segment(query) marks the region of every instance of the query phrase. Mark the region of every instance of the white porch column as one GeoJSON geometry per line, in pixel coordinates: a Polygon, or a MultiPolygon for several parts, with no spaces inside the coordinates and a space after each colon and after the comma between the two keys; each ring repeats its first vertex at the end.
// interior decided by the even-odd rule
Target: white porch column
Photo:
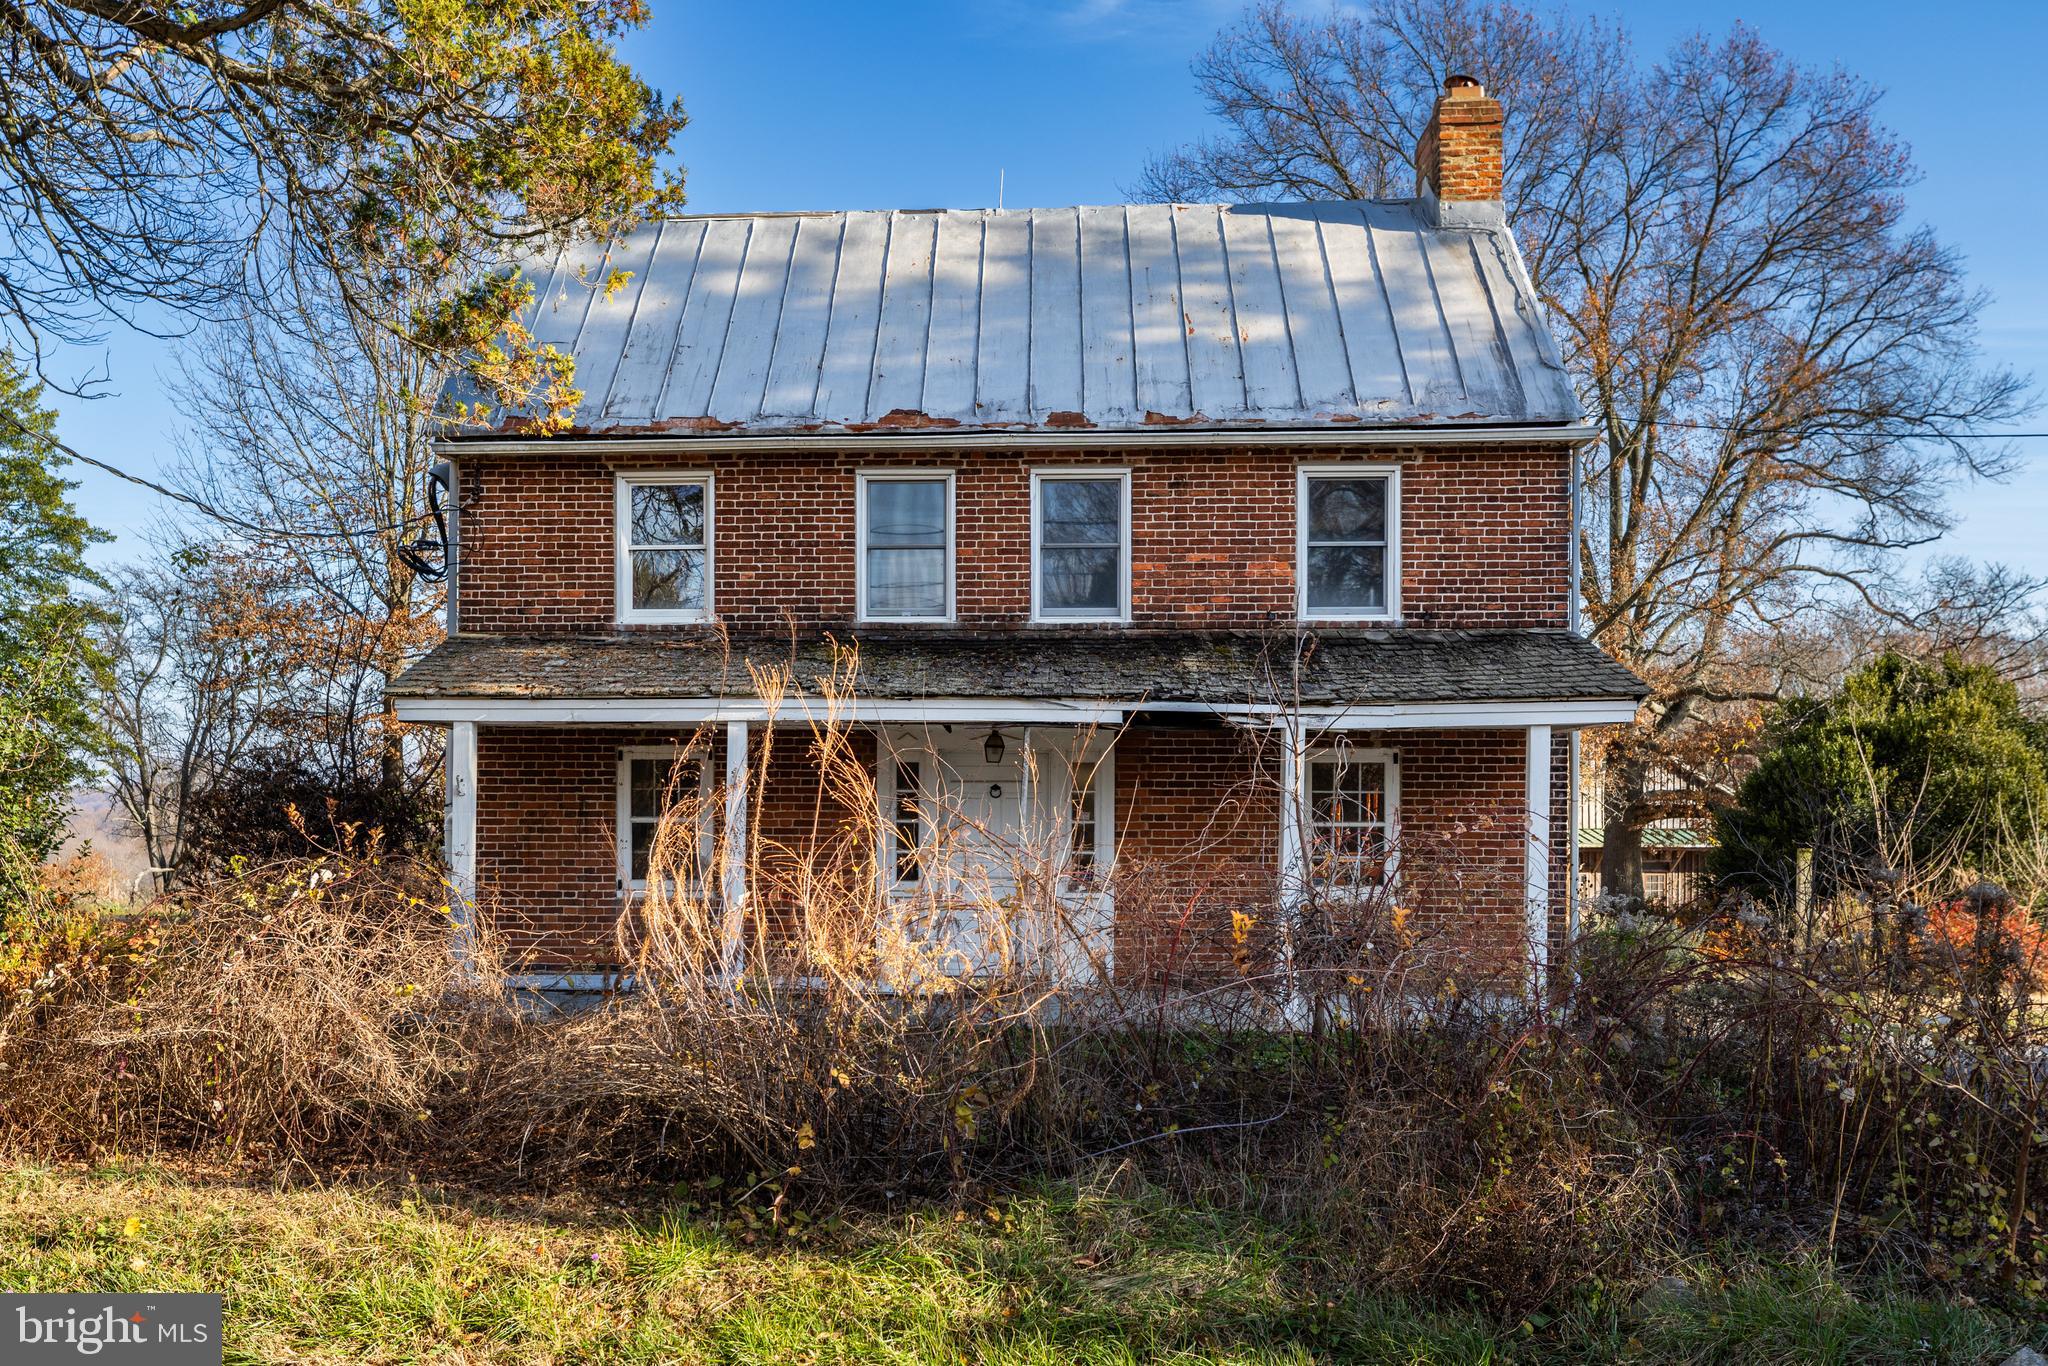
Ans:
{"type": "Polygon", "coordinates": [[[473,952],[475,899],[477,892],[475,841],[477,809],[477,725],[473,722],[458,721],[450,724],[444,759],[445,801],[444,851],[450,868],[450,911],[454,932],[454,951],[459,960],[467,961],[473,952]]]}
{"type": "Polygon", "coordinates": [[[744,905],[747,893],[747,871],[750,859],[749,776],[749,724],[745,721],[729,721],[726,726],[725,803],[721,890],[723,907],[723,970],[728,981],[736,979],[741,965],[744,905]]]}
{"type": "Polygon", "coordinates": [[[1549,725],[1533,725],[1526,727],[1526,797],[1528,812],[1528,828],[1525,877],[1529,934],[1531,943],[1533,990],[1540,992],[1546,983],[1549,953],[1550,863],[1552,844],[1551,781],[1552,729],[1549,725]]]}
{"type": "Polygon", "coordinates": [[[1303,803],[1303,724],[1298,716],[1284,720],[1278,731],[1281,743],[1280,822],[1278,849],[1279,895],[1280,903],[1291,919],[1306,893],[1308,876],[1303,847],[1304,818],[1303,803]]]}

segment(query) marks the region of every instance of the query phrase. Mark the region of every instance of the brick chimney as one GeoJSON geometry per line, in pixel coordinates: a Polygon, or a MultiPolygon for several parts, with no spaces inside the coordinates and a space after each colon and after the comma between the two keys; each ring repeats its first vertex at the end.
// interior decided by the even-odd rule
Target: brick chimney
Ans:
{"type": "Polygon", "coordinates": [[[1476,78],[1454,74],[1445,81],[1445,92],[1439,99],[1416,148],[1417,196],[1426,217],[1443,227],[1490,227],[1502,225],[1503,111],[1498,101],[1490,98],[1476,78]]]}

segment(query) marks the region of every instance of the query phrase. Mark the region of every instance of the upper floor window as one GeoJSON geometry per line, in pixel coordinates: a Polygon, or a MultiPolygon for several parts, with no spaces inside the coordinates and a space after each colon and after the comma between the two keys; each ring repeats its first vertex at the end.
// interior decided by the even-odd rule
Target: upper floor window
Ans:
{"type": "Polygon", "coordinates": [[[616,589],[620,622],[699,622],[710,618],[712,571],[712,484],[708,474],[621,474],[616,485],[617,566],[616,589]]]}
{"type": "Polygon", "coordinates": [[[949,620],[953,615],[953,488],[951,472],[907,471],[859,475],[857,519],[860,616],[865,620],[949,620]]]}
{"type": "Polygon", "coordinates": [[[1038,620],[1127,620],[1129,616],[1130,512],[1130,476],[1128,470],[1040,471],[1033,475],[1033,617],[1038,620]]]}
{"type": "Polygon", "coordinates": [[[1310,620],[1376,620],[1398,615],[1398,472],[1387,467],[1333,466],[1302,468],[1298,488],[1298,551],[1299,615],[1310,620]]]}

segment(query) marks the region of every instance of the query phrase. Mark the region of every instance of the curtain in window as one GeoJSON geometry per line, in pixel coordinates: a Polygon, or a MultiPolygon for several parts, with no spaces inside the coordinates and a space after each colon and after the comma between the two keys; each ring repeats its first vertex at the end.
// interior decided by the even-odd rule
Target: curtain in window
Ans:
{"type": "Polygon", "coordinates": [[[878,617],[945,617],[947,608],[946,487],[944,480],[889,480],[873,480],[866,484],[866,615],[878,617]]]}

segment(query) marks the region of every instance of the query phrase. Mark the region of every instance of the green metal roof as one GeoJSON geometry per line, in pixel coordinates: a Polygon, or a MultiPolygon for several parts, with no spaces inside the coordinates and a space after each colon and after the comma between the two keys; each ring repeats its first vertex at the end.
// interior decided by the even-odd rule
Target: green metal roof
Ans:
{"type": "MultiPolygon", "coordinates": [[[[1714,842],[1705,832],[1684,828],[1672,828],[1652,826],[1642,831],[1642,846],[1647,849],[1702,849],[1714,847],[1714,842]]],[[[1583,848],[1599,848],[1604,846],[1604,826],[1580,826],[1578,833],[1578,847],[1583,848]]]]}

